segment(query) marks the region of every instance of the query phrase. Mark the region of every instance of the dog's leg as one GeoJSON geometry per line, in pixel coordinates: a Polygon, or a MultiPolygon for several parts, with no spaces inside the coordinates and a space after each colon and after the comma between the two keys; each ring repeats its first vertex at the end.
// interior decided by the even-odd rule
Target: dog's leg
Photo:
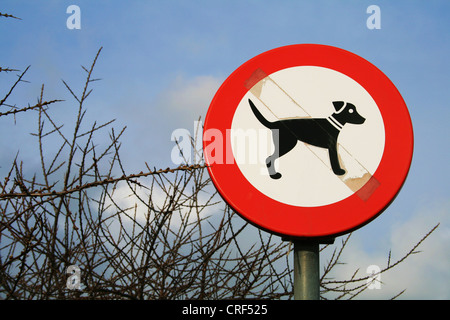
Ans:
{"type": "Polygon", "coordinates": [[[281,178],[282,175],[278,172],[277,173],[274,166],[274,162],[276,158],[274,154],[273,154],[267,158],[266,161],[266,165],[268,169],[269,174],[272,179],[277,179],[281,178]]]}
{"type": "Polygon", "coordinates": [[[266,159],[266,165],[268,169],[270,177],[273,179],[278,179],[282,177],[280,173],[275,170],[274,161],[294,148],[298,140],[290,133],[286,134],[281,134],[279,130],[278,132],[274,130],[272,132],[272,136],[275,147],[274,153],[266,159]]]}
{"type": "Polygon", "coordinates": [[[337,148],[336,144],[334,144],[328,148],[329,155],[330,161],[331,166],[334,173],[339,176],[345,174],[346,171],[345,170],[341,168],[339,161],[337,152],[337,148]]]}
{"type": "Polygon", "coordinates": [[[273,154],[266,158],[266,166],[267,166],[270,177],[274,179],[278,179],[281,178],[281,174],[277,172],[276,173],[274,161],[279,157],[279,136],[277,131],[272,130],[272,140],[275,146],[273,154]]]}

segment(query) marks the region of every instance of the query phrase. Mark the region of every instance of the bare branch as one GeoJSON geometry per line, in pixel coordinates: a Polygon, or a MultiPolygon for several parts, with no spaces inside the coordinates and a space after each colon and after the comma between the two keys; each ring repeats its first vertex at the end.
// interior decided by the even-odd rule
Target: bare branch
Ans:
{"type": "Polygon", "coordinates": [[[0,11],[0,17],[12,18],[16,19],[21,20],[21,18],[16,17],[10,14],[1,13],[0,11]]]}

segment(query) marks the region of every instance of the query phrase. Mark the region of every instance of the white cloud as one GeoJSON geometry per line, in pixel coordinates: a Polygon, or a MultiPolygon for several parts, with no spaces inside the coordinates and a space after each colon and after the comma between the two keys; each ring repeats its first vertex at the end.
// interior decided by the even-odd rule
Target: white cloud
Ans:
{"type": "Polygon", "coordinates": [[[412,299],[450,299],[450,289],[447,287],[450,280],[450,254],[448,253],[450,236],[450,202],[447,202],[428,206],[428,208],[422,208],[408,221],[393,227],[391,234],[391,242],[397,253],[405,252],[410,249],[412,244],[419,241],[425,234],[429,230],[438,223],[440,223],[439,227],[424,241],[418,249],[420,253],[412,256],[403,264],[399,266],[394,275],[388,279],[396,283],[403,283],[407,289],[405,293],[405,298],[412,299]]]}
{"type": "MultiPolygon", "coordinates": [[[[367,250],[362,244],[363,233],[355,233],[350,239],[343,253],[341,261],[347,264],[335,266],[333,274],[334,279],[341,280],[350,278],[357,268],[360,268],[357,278],[361,278],[369,275],[366,271],[370,265],[378,265],[381,269],[386,268],[389,250],[391,248],[391,264],[400,259],[412,249],[414,245],[419,242],[439,221],[440,225],[417,249],[421,253],[413,254],[401,263],[385,273],[381,274],[381,289],[367,290],[356,298],[363,299],[390,299],[405,289],[407,289],[398,299],[450,299],[450,291],[448,285],[450,278],[450,257],[448,250],[450,235],[450,217],[448,213],[450,209],[450,202],[444,202],[425,209],[420,209],[407,221],[395,224],[390,229],[389,248],[374,250],[367,250]]],[[[329,258],[329,252],[321,257],[323,265],[329,258]]],[[[340,238],[335,245],[340,244],[340,238]]]]}
{"type": "Polygon", "coordinates": [[[190,121],[189,125],[192,126],[192,122],[197,120],[200,115],[204,119],[212,99],[221,84],[222,80],[216,77],[210,76],[198,76],[190,78],[178,74],[172,82],[159,96],[156,103],[161,106],[170,113],[170,115],[182,120],[184,124],[188,125],[188,121],[190,121]]]}
{"type": "MultiPolygon", "coordinates": [[[[202,210],[200,209],[209,201],[209,193],[203,192],[197,194],[195,203],[193,202],[194,197],[190,198],[191,194],[189,192],[190,188],[186,188],[180,198],[176,198],[180,195],[181,190],[174,191],[173,187],[167,184],[167,192],[155,184],[153,188],[148,185],[145,187],[137,187],[133,190],[125,183],[120,183],[111,195],[111,198],[107,198],[105,202],[105,207],[109,206],[108,213],[113,215],[121,211],[120,216],[123,222],[130,227],[135,221],[141,224],[145,224],[148,218],[151,224],[155,225],[155,212],[166,212],[172,208],[171,198],[175,197],[176,207],[172,214],[170,225],[175,230],[187,223],[193,223],[199,218],[204,218],[212,214],[216,211],[214,206],[208,206],[202,210]],[[195,204],[199,210],[198,217],[195,204]]],[[[118,218],[113,218],[117,222],[118,218]]]]}

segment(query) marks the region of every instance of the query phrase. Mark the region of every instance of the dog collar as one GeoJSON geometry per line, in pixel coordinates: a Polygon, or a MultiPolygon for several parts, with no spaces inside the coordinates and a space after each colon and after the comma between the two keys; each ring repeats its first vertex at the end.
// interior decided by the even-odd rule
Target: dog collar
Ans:
{"type": "Polygon", "coordinates": [[[338,120],[333,117],[333,115],[332,115],[328,117],[327,116],[327,120],[339,131],[343,128],[343,126],[338,120]]]}

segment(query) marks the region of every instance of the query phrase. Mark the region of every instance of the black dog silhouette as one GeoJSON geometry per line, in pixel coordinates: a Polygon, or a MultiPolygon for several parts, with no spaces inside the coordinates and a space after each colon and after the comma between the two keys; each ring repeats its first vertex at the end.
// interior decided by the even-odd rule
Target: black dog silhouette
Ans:
{"type": "Polygon", "coordinates": [[[249,103],[252,110],[257,119],[266,127],[272,130],[272,138],[275,145],[274,153],[266,159],[266,164],[271,178],[276,179],[281,178],[281,174],[277,172],[274,167],[274,161],[287,153],[295,147],[298,141],[302,141],[311,145],[328,149],[330,162],[333,172],[337,175],[341,175],[345,174],[345,170],[340,167],[337,151],[337,141],[340,131],[346,123],[357,124],[364,124],[365,118],[358,114],[356,108],[353,104],[340,101],[336,101],[332,102],[336,112],[327,118],[298,118],[282,120],[271,122],[266,120],[249,98],[249,103]]]}

